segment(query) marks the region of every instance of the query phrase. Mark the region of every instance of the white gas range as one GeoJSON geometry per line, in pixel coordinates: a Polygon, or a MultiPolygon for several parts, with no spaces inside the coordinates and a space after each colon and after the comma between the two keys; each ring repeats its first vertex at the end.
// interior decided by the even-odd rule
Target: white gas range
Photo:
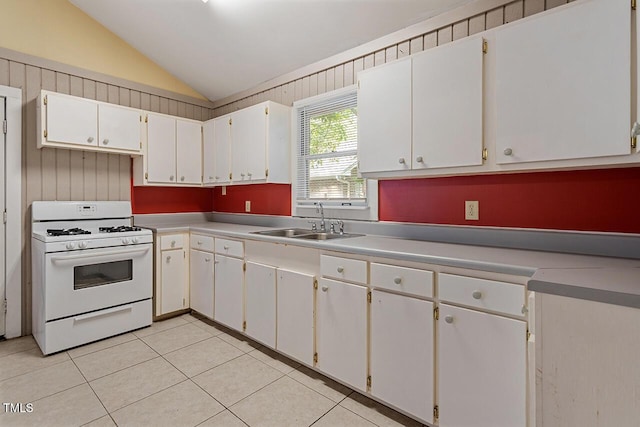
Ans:
{"type": "Polygon", "coordinates": [[[43,201],[32,203],[32,274],[33,334],[43,353],[48,354],[149,325],[152,321],[152,295],[153,237],[151,231],[132,226],[131,203],[112,201],[78,202],[43,201]]]}

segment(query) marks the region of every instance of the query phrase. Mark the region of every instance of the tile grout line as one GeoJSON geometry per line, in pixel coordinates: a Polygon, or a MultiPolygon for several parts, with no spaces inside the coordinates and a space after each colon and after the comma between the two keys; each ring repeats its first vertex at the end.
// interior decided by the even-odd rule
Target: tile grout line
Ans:
{"type": "MultiPolygon", "coordinates": [[[[84,374],[80,369],[73,358],[69,355],[69,357],[72,362],[78,371],[84,379],[88,387],[89,387],[100,404],[104,409],[106,413],[106,415],[110,417],[113,422],[117,425],[111,416],[110,412],[108,410],[91,385],[84,374]]],[[[103,417],[104,417],[104,415],[100,417],[90,421],[84,424],[87,424],[103,417]]],[[[68,350],[67,353],[68,355],[68,350]]]]}
{"type": "MultiPolygon", "coordinates": [[[[56,355],[64,353],[67,353],[68,359],[57,362],[50,365],[45,366],[36,368],[16,375],[11,376],[6,378],[0,379],[0,383],[1,382],[11,379],[16,378],[22,375],[34,372],[54,366],[58,365],[67,361],[71,359],[71,358],[66,351],[61,351],[54,354],[56,355]]],[[[14,353],[11,355],[32,351],[35,349],[33,348],[31,349],[14,353]]],[[[38,351],[42,354],[40,348],[36,347],[38,351]]],[[[46,358],[52,355],[46,356],[42,356],[46,358]]],[[[0,360],[1,362],[1,357],[0,360]]]]}

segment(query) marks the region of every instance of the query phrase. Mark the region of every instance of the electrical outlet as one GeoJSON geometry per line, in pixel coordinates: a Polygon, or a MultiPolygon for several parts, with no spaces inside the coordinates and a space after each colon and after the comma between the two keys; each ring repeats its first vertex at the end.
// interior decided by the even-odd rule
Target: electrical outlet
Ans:
{"type": "Polygon", "coordinates": [[[251,201],[245,201],[245,212],[250,212],[251,210],[251,201]]]}
{"type": "Polygon", "coordinates": [[[465,201],[465,219],[468,220],[479,220],[479,202],[477,201],[465,201]]]}
{"type": "Polygon", "coordinates": [[[222,196],[225,196],[227,194],[227,190],[226,186],[222,186],[221,192],[222,196]]]}

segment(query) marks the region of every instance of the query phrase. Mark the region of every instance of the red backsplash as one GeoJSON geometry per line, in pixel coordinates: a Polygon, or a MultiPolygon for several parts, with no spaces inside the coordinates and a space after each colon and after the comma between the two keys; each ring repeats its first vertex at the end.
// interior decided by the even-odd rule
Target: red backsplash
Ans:
{"type": "Polygon", "coordinates": [[[213,194],[213,204],[215,211],[221,212],[238,213],[245,213],[245,201],[251,201],[251,214],[261,214],[287,216],[291,215],[291,184],[252,184],[250,185],[238,185],[226,187],[227,194],[222,196],[222,187],[215,187],[213,194]]]}
{"type": "Polygon", "coordinates": [[[213,188],[167,187],[132,187],[131,194],[132,209],[134,214],[169,213],[200,212],[209,212],[213,211],[213,188]]]}
{"type": "Polygon", "coordinates": [[[379,181],[379,220],[388,221],[484,226],[640,233],[640,221],[637,216],[640,211],[640,198],[636,193],[640,187],[640,167],[614,169],[486,175],[407,180],[379,181]],[[464,220],[464,200],[479,200],[479,221],[464,220]]]}

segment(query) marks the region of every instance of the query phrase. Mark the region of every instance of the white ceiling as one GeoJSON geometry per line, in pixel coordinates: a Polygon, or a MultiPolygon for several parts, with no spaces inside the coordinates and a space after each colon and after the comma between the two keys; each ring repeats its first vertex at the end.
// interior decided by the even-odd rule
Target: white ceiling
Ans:
{"type": "Polygon", "coordinates": [[[68,0],[169,72],[212,101],[220,99],[251,88],[261,83],[368,42],[474,0],[209,0],[206,4],[198,0],[68,0]]]}

